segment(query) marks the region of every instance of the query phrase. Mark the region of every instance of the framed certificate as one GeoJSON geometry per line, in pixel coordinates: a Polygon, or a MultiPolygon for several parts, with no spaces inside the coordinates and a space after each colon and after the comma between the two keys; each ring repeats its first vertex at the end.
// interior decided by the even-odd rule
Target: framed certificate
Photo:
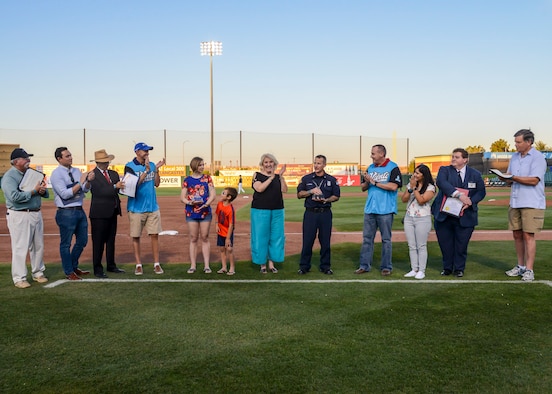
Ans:
{"type": "MultiPolygon", "coordinates": [[[[460,217],[462,214],[462,210],[463,204],[459,198],[448,197],[444,194],[440,210],[440,211],[455,217],[460,217]]],[[[455,189],[468,196],[469,191],[465,189],[457,188],[455,189]]]]}

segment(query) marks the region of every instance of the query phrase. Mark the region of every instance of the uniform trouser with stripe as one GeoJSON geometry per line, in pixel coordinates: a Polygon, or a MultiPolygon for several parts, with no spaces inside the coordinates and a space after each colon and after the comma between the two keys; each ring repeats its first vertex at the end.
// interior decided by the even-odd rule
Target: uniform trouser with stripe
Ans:
{"type": "Polygon", "coordinates": [[[321,247],[320,252],[320,260],[319,269],[324,272],[331,268],[331,248],[330,244],[331,240],[332,213],[329,209],[322,212],[314,212],[306,210],[304,214],[302,227],[303,231],[303,242],[300,263],[300,268],[305,271],[309,271],[311,267],[312,249],[317,235],[321,247]]]}

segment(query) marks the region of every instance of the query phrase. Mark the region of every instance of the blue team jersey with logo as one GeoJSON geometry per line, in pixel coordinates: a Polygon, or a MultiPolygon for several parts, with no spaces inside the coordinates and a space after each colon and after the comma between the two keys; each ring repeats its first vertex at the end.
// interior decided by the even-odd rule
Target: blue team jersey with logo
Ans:
{"type": "MultiPolygon", "coordinates": [[[[150,171],[146,176],[144,180],[141,184],[137,185],[135,197],[128,197],[127,206],[127,210],[130,212],[137,213],[154,212],[160,209],[159,208],[156,198],[155,183],[155,172],[156,168],[154,163],[150,163],[150,171]]],[[[125,173],[128,172],[132,173],[139,177],[142,173],[146,172],[145,165],[140,164],[135,158],[133,161],[127,163],[125,169],[125,173]]]]}
{"type": "MultiPolygon", "coordinates": [[[[394,191],[390,191],[384,190],[377,186],[370,184],[367,192],[368,194],[364,210],[365,214],[388,214],[392,213],[397,214],[397,199],[398,189],[394,191]]],[[[373,179],[379,183],[396,183],[400,189],[402,186],[402,177],[397,164],[391,161],[387,161],[385,165],[381,166],[377,166],[374,164],[370,165],[367,172],[373,179]]]]}

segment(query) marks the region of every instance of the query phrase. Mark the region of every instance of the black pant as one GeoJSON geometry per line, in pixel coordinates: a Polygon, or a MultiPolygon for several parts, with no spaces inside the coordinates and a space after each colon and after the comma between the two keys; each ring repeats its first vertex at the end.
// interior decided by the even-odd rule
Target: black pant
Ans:
{"type": "Polygon", "coordinates": [[[309,271],[311,266],[312,250],[317,233],[319,242],[321,247],[320,252],[320,262],[319,269],[324,272],[329,269],[331,265],[330,258],[331,251],[330,244],[332,224],[332,213],[330,209],[317,212],[306,210],[304,214],[303,223],[303,242],[300,261],[300,267],[302,270],[309,271]]]}
{"type": "Polygon", "coordinates": [[[443,258],[442,262],[443,266],[443,270],[451,272],[458,271],[464,271],[466,263],[468,244],[475,227],[461,227],[458,218],[450,217],[442,222],[435,221],[434,226],[436,234],[443,258]]]}
{"type": "Polygon", "coordinates": [[[117,213],[115,212],[111,218],[92,218],[90,219],[93,250],[93,266],[95,275],[103,273],[102,259],[105,247],[106,253],[107,270],[110,271],[116,269],[115,256],[115,239],[117,231],[117,213]]]}

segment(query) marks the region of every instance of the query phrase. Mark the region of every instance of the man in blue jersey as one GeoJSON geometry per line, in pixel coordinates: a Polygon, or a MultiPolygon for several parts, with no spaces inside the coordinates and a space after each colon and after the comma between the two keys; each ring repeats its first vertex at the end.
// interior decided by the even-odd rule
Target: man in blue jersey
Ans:
{"type": "Polygon", "coordinates": [[[392,253],[391,230],[394,217],[397,212],[397,194],[398,188],[402,187],[402,176],[398,165],[386,157],[386,147],[380,144],[372,146],[371,155],[373,162],[363,176],[361,185],[362,191],[367,191],[367,198],[364,210],[363,241],[360,254],[360,265],[354,274],[362,274],[371,271],[374,248],[374,241],[377,229],[379,228],[382,240],[382,248],[380,270],[384,277],[392,274],[392,253]]]}
{"type": "Polygon", "coordinates": [[[142,231],[145,228],[151,239],[152,251],[154,262],[154,272],[161,275],[164,272],[159,263],[159,252],[158,235],[161,231],[161,221],[159,209],[157,202],[155,188],[159,186],[160,182],[160,177],[158,169],[166,163],[164,158],[155,165],[149,161],[149,151],[154,148],[142,142],[135,144],[134,150],[136,155],[134,159],[126,164],[124,172],[133,174],[138,177],[135,196],[128,198],[127,207],[130,225],[130,235],[133,241],[133,246],[136,262],[135,275],[143,275],[143,270],[140,255],[140,239],[142,231]]]}

